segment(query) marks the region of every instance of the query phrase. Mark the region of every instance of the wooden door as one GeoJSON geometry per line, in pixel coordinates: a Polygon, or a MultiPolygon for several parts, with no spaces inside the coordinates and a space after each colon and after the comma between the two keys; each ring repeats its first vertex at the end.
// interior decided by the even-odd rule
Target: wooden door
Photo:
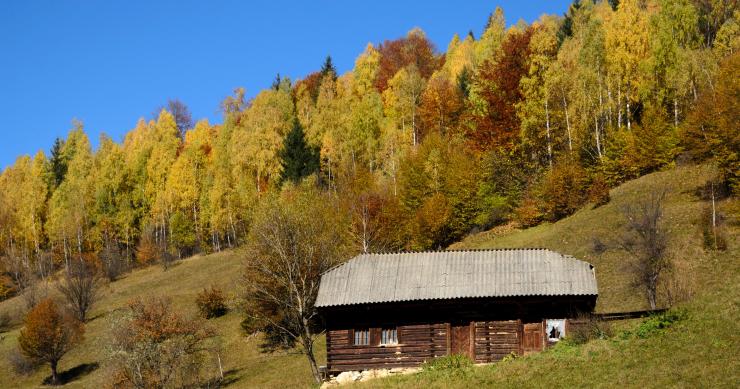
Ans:
{"type": "Polygon", "coordinates": [[[523,333],[522,342],[523,354],[529,354],[527,353],[542,351],[544,346],[544,336],[542,322],[538,323],[528,323],[523,325],[523,333]]]}
{"type": "Polygon", "coordinates": [[[450,330],[450,354],[456,354],[465,355],[471,358],[474,358],[471,352],[471,323],[451,323],[450,330]]]}

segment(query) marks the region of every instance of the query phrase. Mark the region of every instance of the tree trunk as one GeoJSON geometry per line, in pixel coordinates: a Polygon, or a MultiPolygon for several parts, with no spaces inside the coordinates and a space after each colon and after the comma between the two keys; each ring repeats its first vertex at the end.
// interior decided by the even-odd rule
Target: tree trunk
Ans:
{"type": "Polygon", "coordinates": [[[60,384],[57,371],[57,361],[53,361],[51,362],[50,363],[52,376],[51,377],[51,385],[55,386],[60,384]]]}
{"type": "Polygon", "coordinates": [[[546,98],[545,101],[546,124],[547,145],[548,159],[548,160],[550,168],[552,168],[552,147],[551,143],[550,122],[549,111],[548,106],[548,102],[546,98]]]}
{"type": "Polygon", "coordinates": [[[569,117],[568,110],[568,106],[566,98],[564,92],[563,93],[563,104],[565,116],[567,132],[568,140],[569,151],[572,152],[573,150],[571,132],[569,117]]]}
{"type": "Polygon", "coordinates": [[[618,128],[621,129],[622,123],[622,119],[621,98],[621,87],[622,86],[618,87],[617,102],[618,113],[617,114],[617,120],[618,128]]]}
{"type": "Polygon", "coordinates": [[[630,130],[631,130],[631,122],[630,117],[631,115],[630,110],[629,91],[626,91],[626,117],[627,129],[630,130]]]}
{"type": "Polygon", "coordinates": [[[612,123],[613,116],[612,109],[613,101],[612,92],[607,83],[607,89],[608,109],[608,125],[610,129],[613,129],[613,121],[612,123]]]}
{"type": "Polygon", "coordinates": [[[673,106],[674,104],[674,127],[677,128],[678,126],[678,106],[677,99],[678,98],[674,97],[673,106]]]}
{"type": "Polygon", "coordinates": [[[417,137],[415,123],[415,105],[414,103],[412,110],[412,130],[413,142],[413,146],[416,146],[417,144],[417,137]]]}
{"type": "Polygon", "coordinates": [[[714,244],[714,249],[717,249],[717,245],[716,222],[716,216],[715,199],[715,195],[714,191],[713,182],[711,184],[712,207],[712,229],[714,244]]]}
{"type": "Polygon", "coordinates": [[[594,120],[595,126],[594,130],[595,132],[595,138],[597,150],[598,155],[601,160],[602,156],[601,139],[600,135],[598,123],[598,119],[595,115],[594,120]]]}
{"type": "Polygon", "coordinates": [[[655,310],[657,306],[657,276],[653,276],[655,277],[651,277],[650,284],[648,287],[647,293],[648,301],[652,310],[655,310]]]}
{"type": "Polygon", "coordinates": [[[319,371],[317,362],[315,356],[313,352],[313,343],[307,326],[306,324],[303,334],[301,335],[304,352],[309,362],[312,374],[317,384],[319,384],[323,381],[319,371]]]}

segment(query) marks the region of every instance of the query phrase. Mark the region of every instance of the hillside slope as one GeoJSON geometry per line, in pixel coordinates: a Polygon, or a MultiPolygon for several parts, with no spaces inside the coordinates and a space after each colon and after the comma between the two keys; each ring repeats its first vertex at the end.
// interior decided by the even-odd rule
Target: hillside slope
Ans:
{"type": "MultiPolygon", "coordinates": [[[[737,355],[740,347],[740,256],[737,225],[728,226],[729,251],[708,254],[701,248],[700,213],[705,204],[695,197],[694,190],[706,181],[711,169],[705,166],[689,166],[649,175],[622,185],[611,192],[612,202],[596,209],[587,207],[570,217],[556,223],[498,234],[490,232],[474,235],[457,244],[453,248],[546,247],[589,261],[595,265],[600,292],[597,310],[603,312],[646,308],[645,297],[631,286],[626,266],[629,256],[612,247],[622,224],[620,208],[655,190],[667,190],[665,220],[671,231],[671,248],[694,291],[695,297],[685,306],[689,316],[665,333],[644,339],[632,337],[593,341],[583,346],[558,347],[543,353],[454,374],[423,374],[369,382],[367,386],[405,387],[538,386],[573,387],[612,386],[704,386],[708,384],[736,387],[740,385],[740,368],[737,355]],[[599,255],[593,251],[595,241],[603,243],[608,249],[599,255]]],[[[207,256],[197,256],[180,262],[168,271],[155,267],[137,270],[104,288],[102,300],[94,307],[83,344],[63,358],[60,364],[61,372],[86,364],[100,367],[69,382],[65,387],[76,388],[101,387],[106,384],[105,349],[109,313],[120,308],[133,296],[168,295],[178,309],[195,313],[195,296],[204,286],[217,285],[235,297],[239,292],[241,261],[239,252],[226,252],[207,256]]],[[[235,309],[225,316],[210,322],[218,328],[223,348],[222,357],[230,388],[310,387],[313,382],[305,358],[296,352],[261,353],[259,337],[245,337],[239,329],[240,315],[235,309]]],[[[28,376],[18,376],[13,373],[5,356],[17,346],[18,326],[9,332],[0,334],[0,387],[37,387],[49,373],[46,367],[28,376]]],[[[23,303],[19,297],[0,303],[0,311],[16,312],[23,303]]],[[[323,344],[319,344],[318,359],[324,361],[323,344]]],[[[625,328],[636,324],[626,322],[625,328]]]]}
{"type": "Polygon", "coordinates": [[[624,252],[615,248],[615,240],[622,229],[621,208],[655,190],[666,190],[665,223],[671,232],[670,250],[694,296],[690,301],[677,306],[687,317],[666,330],[643,338],[633,335],[640,320],[615,324],[615,336],[605,340],[596,340],[580,346],[561,344],[542,353],[478,368],[424,373],[416,375],[379,380],[358,387],[450,388],[489,387],[517,388],[524,387],[740,387],[740,258],[737,201],[720,203],[719,207],[731,218],[727,233],[729,250],[722,252],[704,252],[699,218],[704,204],[694,194],[694,190],[706,182],[711,170],[706,166],[690,166],[648,175],[611,190],[611,203],[595,209],[588,207],[561,221],[525,230],[506,231],[499,234],[487,232],[471,236],[453,247],[458,248],[546,247],[584,259],[595,265],[600,291],[597,310],[602,312],[647,309],[646,299],[640,291],[632,287],[626,265],[630,258],[624,252]],[[592,246],[597,240],[607,245],[606,252],[595,254],[592,246]]]}
{"type": "MultiPolygon", "coordinates": [[[[197,256],[181,261],[167,271],[158,266],[137,270],[110,284],[103,291],[103,296],[91,313],[92,320],[87,323],[84,342],[61,359],[59,370],[63,372],[84,364],[93,365],[98,362],[99,367],[88,374],[84,374],[64,386],[71,388],[104,388],[108,377],[105,367],[105,350],[110,323],[108,317],[111,312],[124,306],[131,298],[139,296],[168,296],[176,308],[187,313],[196,314],[195,296],[205,287],[215,285],[227,291],[233,301],[238,293],[242,264],[239,252],[226,252],[206,256],[197,256]]],[[[226,315],[209,321],[219,333],[223,350],[221,354],[227,381],[233,383],[228,387],[307,387],[313,382],[305,357],[295,352],[262,353],[259,346],[261,342],[258,337],[244,337],[240,327],[241,315],[234,309],[226,315]]],[[[50,373],[47,365],[29,376],[18,376],[13,373],[5,356],[17,346],[19,327],[7,333],[0,334],[0,388],[37,387],[50,373]]],[[[0,311],[16,312],[22,303],[19,297],[0,303],[0,311]]],[[[319,358],[324,359],[322,343],[318,348],[319,358]]],[[[235,300],[230,305],[235,307],[235,300]]]]}
{"type": "Polygon", "coordinates": [[[712,174],[712,168],[706,165],[696,166],[684,166],[662,172],[650,174],[628,182],[610,191],[611,202],[598,208],[587,205],[573,215],[552,224],[548,223],[524,230],[511,230],[496,234],[495,230],[470,236],[461,242],[455,244],[450,248],[499,248],[544,247],[588,261],[595,266],[600,295],[595,309],[599,312],[609,312],[648,309],[647,301],[641,291],[632,287],[629,269],[630,256],[618,248],[618,239],[623,230],[624,218],[622,209],[655,192],[665,191],[663,223],[670,233],[669,250],[681,269],[696,274],[690,281],[693,289],[703,289],[706,284],[712,282],[715,274],[705,271],[711,260],[703,250],[700,219],[703,208],[708,204],[695,196],[696,189],[703,185],[712,174]],[[596,245],[602,245],[605,251],[595,250],[596,245]]]}

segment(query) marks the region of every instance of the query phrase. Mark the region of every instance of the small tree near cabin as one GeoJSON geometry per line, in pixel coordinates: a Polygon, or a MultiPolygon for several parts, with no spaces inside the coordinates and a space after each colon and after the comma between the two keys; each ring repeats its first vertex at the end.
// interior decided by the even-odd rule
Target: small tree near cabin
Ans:
{"type": "Polygon", "coordinates": [[[18,340],[20,349],[24,356],[35,362],[49,363],[51,368],[51,384],[56,386],[60,383],[57,371],[57,365],[60,359],[71,349],[81,341],[84,329],[81,323],[67,314],[51,299],[45,299],[29,312],[24,321],[24,327],[20,332],[18,340]]]}
{"type": "Polygon", "coordinates": [[[333,198],[326,194],[322,194],[312,187],[315,183],[307,182],[300,188],[287,187],[280,197],[267,198],[258,211],[248,238],[245,281],[246,286],[245,305],[247,315],[245,328],[249,331],[262,331],[269,335],[266,339],[267,347],[279,347],[298,343],[309,360],[312,373],[317,382],[321,380],[313,350],[318,324],[317,312],[314,306],[322,273],[340,262],[344,255],[345,242],[341,227],[342,222],[335,210],[333,198]]]}
{"type": "Polygon", "coordinates": [[[84,323],[90,310],[98,297],[98,293],[102,280],[98,273],[97,269],[90,258],[79,257],[79,260],[73,260],[64,275],[64,277],[58,285],[58,289],[64,297],[72,312],[79,321],[84,323]]]}
{"type": "Polygon", "coordinates": [[[672,265],[667,253],[668,235],[661,222],[663,214],[663,203],[665,196],[665,192],[653,192],[648,197],[633,205],[626,206],[623,210],[623,214],[626,220],[626,230],[620,241],[620,246],[634,257],[635,261],[631,266],[634,273],[634,284],[645,289],[646,295],[651,309],[655,309],[657,305],[657,291],[660,278],[662,273],[672,265]]]}

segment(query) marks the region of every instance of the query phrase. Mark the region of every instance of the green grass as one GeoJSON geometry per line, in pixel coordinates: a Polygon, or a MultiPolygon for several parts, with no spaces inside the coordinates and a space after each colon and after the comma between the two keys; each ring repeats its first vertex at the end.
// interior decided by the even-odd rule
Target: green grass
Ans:
{"type": "Polygon", "coordinates": [[[568,388],[579,387],[632,387],[651,388],[674,387],[740,387],[740,251],[738,247],[737,200],[721,202],[720,207],[734,219],[728,229],[729,250],[725,252],[707,252],[703,251],[699,218],[704,204],[693,195],[694,189],[705,183],[712,170],[706,166],[689,166],[649,175],[627,183],[611,191],[612,202],[595,210],[588,206],[570,217],[553,224],[547,224],[525,230],[510,230],[500,234],[486,232],[472,236],[457,244],[454,248],[546,247],[584,259],[595,264],[600,293],[597,311],[608,312],[646,308],[646,301],[641,292],[633,287],[625,265],[631,259],[624,252],[612,247],[600,255],[592,251],[594,237],[613,246],[622,224],[621,208],[655,190],[666,189],[665,222],[671,234],[670,251],[682,267],[683,275],[693,291],[693,298],[678,306],[687,316],[667,329],[654,332],[644,331],[645,327],[654,327],[654,322],[641,327],[642,319],[614,323],[616,335],[609,339],[591,341],[583,345],[560,344],[541,353],[476,368],[450,371],[429,371],[414,375],[394,377],[363,384],[357,387],[389,388],[550,387],[568,388]]]}
{"type": "MultiPolygon", "coordinates": [[[[640,319],[615,323],[616,336],[578,346],[562,344],[545,352],[491,365],[457,370],[433,369],[420,374],[369,381],[358,387],[462,388],[467,387],[706,387],[740,387],[740,253],[737,242],[738,228],[735,223],[728,228],[729,251],[709,254],[702,249],[699,219],[704,204],[693,195],[694,189],[703,184],[712,171],[708,166],[688,166],[649,175],[627,183],[611,191],[612,202],[595,210],[588,206],[562,221],[525,230],[511,230],[501,233],[486,232],[472,236],[457,244],[456,248],[546,247],[589,261],[595,265],[600,291],[597,310],[603,312],[646,309],[645,299],[640,291],[631,286],[626,264],[631,260],[626,254],[612,247],[598,255],[592,250],[594,239],[614,247],[622,223],[621,208],[657,189],[667,190],[665,221],[671,232],[671,250],[694,294],[693,298],[681,306],[687,311],[687,317],[667,329],[643,337],[618,335],[624,331],[636,332],[640,319]]],[[[124,306],[130,298],[142,295],[169,296],[178,309],[195,314],[195,296],[202,288],[213,284],[228,292],[233,301],[240,288],[241,260],[237,251],[197,257],[182,261],[166,272],[157,266],[138,270],[105,287],[102,298],[92,312],[93,319],[87,324],[85,341],[62,359],[59,370],[64,371],[86,363],[99,363],[101,367],[67,384],[71,388],[104,387],[107,382],[105,352],[110,312],[124,306]]],[[[209,322],[218,329],[223,348],[222,357],[230,388],[289,388],[314,386],[305,357],[295,351],[262,354],[259,337],[246,337],[240,332],[240,314],[232,309],[227,315],[209,322]]],[[[0,336],[0,387],[38,387],[50,371],[45,367],[27,377],[18,377],[12,371],[4,355],[16,347],[19,330],[18,326],[0,336]]],[[[0,311],[16,312],[23,302],[18,298],[0,302],[0,311]]],[[[318,343],[318,361],[325,360],[324,343],[318,343]]],[[[737,203],[720,203],[725,212],[737,203]]]]}
{"type": "MultiPolygon", "coordinates": [[[[176,308],[190,314],[196,315],[195,296],[204,286],[215,285],[229,292],[233,301],[239,289],[241,266],[240,256],[235,251],[204,256],[197,256],[180,262],[165,272],[158,266],[137,270],[104,288],[102,298],[95,306],[90,316],[92,320],[87,323],[84,342],[61,359],[59,368],[61,372],[86,363],[100,363],[100,368],[69,383],[64,387],[75,388],[105,387],[108,376],[105,366],[105,347],[110,323],[108,318],[111,311],[125,306],[128,300],[137,296],[169,296],[176,308]]],[[[209,320],[210,324],[217,328],[223,350],[221,355],[228,382],[234,382],[228,387],[239,388],[271,388],[308,387],[313,383],[307,361],[304,356],[295,351],[264,353],[260,351],[261,338],[244,336],[239,325],[241,318],[238,311],[232,310],[221,318],[209,320]]],[[[16,328],[0,336],[0,388],[21,387],[37,387],[50,374],[46,365],[30,376],[18,376],[13,373],[5,357],[11,350],[17,347],[17,339],[20,328],[16,328]]],[[[18,311],[22,303],[19,297],[0,303],[0,310],[18,311]]],[[[325,359],[324,344],[319,343],[318,358],[325,359]]]]}
{"type": "Polygon", "coordinates": [[[628,264],[632,259],[621,250],[617,249],[619,235],[624,222],[622,211],[623,207],[634,203],[654,191],[666,190],[664,206],[664,224],[670,230],[671,242],[669,249],[679,262],[697,273],[696,285],[704,285],[713,275],[697,272],[709,261],[702,248],[702,237],[698,221],[704,204],[693,195],[695,189],[705,183],[712,172],[711,167],[705,165],[682,167],[648,175],[622,185],[610,191],[611,201],[607,204],[597,208],[586,206],[571,216],[555,223],[547,223],[524,230],[513,230],[497,235],[485,232],[471,236],[456,244],[451,248],[499,248],[544,247],[590,262],[595,266],[600,296],[595,309],[600,312],[614,312],[649,308],[642,292],[632,287],[628,264]],[[594,253],[593,247],[596,240],[605,244],[609,249],[601,254],[594,253]]]}
{"type": "Polygon", "coordinates": [[[706,290],[684,306],[687,317],[664,330],[641,338],[634,333],[638,326],[634,321],[627,326],[634,334],[623,338],[621,330],[610,339],[590,341],[584,345],[576,346],[563,343],[538,354],[533,354],[513,360],[451,373],[435,372],[423,372],[417,375],[397,377],[376,381],[358,387],[391,388],[451,388],[494,387],[501,388],[546,387],[566,388],[621,387],[657,388],[672,387],[740,387],[740,323],[740,292],[738,287],[740,280],[739,252],[735,250],[712,258],[718,262],[718,271],[714,273],[719,279],[717,286],[706,290]]]}

